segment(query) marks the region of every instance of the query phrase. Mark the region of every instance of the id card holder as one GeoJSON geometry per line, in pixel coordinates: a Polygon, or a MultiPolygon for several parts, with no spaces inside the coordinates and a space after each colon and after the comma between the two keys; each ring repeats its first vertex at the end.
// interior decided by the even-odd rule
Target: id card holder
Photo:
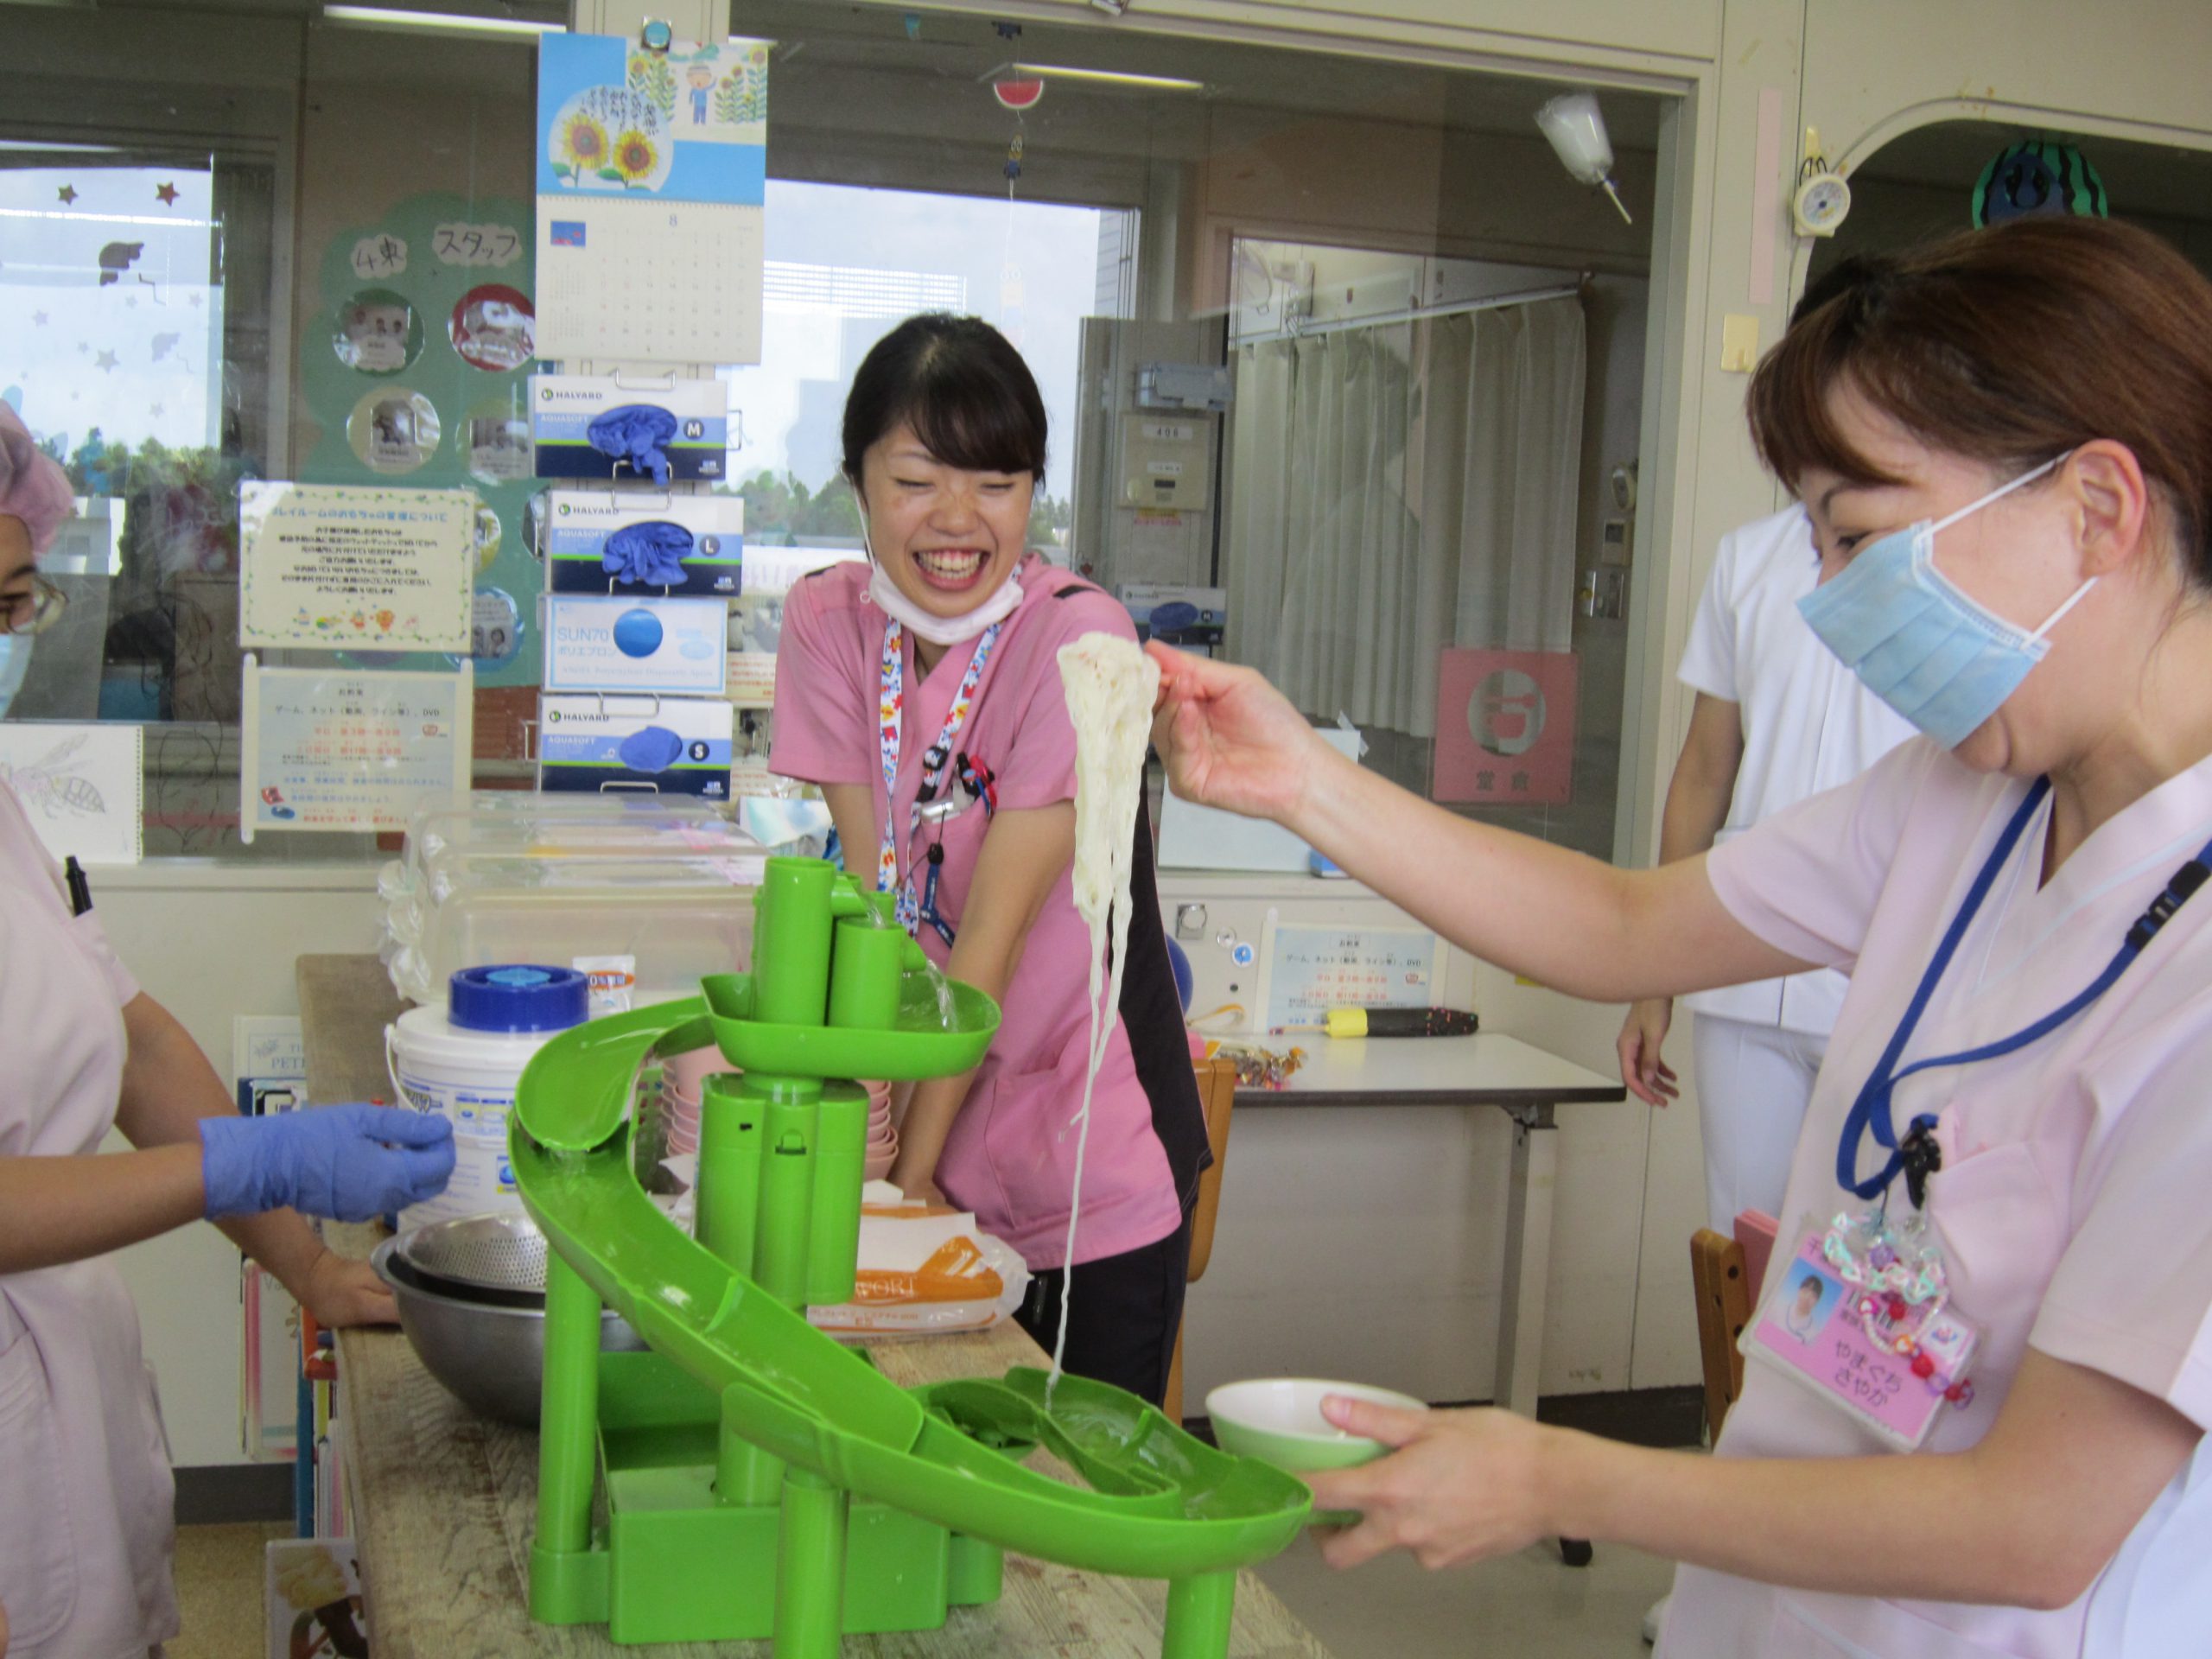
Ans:
{"type": "Polygon", "coordinates": [[[1968,1372],[1980,1337],[1979,1327],[1950,1307],[1942,1292],[1914,1302],[1903,1287],[1883,1285],[1865,1262],[1827,1247],[1836,1229],[1813,1224],[1800,1229],[1793,1254],[1770,1261],[1761,1304],[1738,1344],[1747,1361],[1762,1364],[1808,1389],[1901,1451],[1914,1451],[1923,1444],[1939,1414],[1948,1407],[1966,1405],[1973,1397],[1968,1372]]]}

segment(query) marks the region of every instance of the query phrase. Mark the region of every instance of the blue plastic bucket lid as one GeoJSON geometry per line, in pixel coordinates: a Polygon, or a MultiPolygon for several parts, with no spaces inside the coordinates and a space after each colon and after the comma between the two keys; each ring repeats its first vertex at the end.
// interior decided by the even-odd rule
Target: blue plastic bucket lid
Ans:
{"type": "Polygon", "coordinates": [[[585,1022],[588,1014],[588,977],[575,969],[526,964],[493,964],[458,970],[450,977],[448,1015],[450,1025],[462,1029],[506,1033],[563,1030],[585,1022]]]}

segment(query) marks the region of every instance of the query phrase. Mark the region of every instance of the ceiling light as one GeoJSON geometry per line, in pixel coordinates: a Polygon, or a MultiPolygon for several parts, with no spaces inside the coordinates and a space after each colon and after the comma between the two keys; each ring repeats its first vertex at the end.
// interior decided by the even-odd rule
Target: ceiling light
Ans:
{"type": "Polygon", "coordinates": [[[1016,63],[1011,67],[1016,75],[1027,78],[1053,77],[1108,85],[1159,91],[1194,92],[1205,91],[1205,83],[1192,79],[1032,63],[1016,63]]]}
{"type": "Polygon", "coordinates": [[[497,39],[536,38],[550,33],[567,33],[565,24],[518,18],[333,3],[322,7],[323,20],[337,25],[372,29],[404,31],[430,31],[444,35],[497,39]]]}

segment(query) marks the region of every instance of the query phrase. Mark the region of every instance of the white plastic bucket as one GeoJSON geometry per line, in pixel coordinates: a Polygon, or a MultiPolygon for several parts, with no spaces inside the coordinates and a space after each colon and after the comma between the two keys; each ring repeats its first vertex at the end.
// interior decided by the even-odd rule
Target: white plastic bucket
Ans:
{"type": "Polygon", "coordinates": [[[403,1211],[397,1219],[403,1230],[435,1221],[523,1208],[508,1156],[507,1126],[520,1075],[530,1058],[557,1033],[497,1033],[456,1027],[440,1007],[410,1009],[385,1031],[388,1069],[400,1104],[446,1116],[453,1124],[457,1160],[452,1178],[442,1194],[403,1211]]]}

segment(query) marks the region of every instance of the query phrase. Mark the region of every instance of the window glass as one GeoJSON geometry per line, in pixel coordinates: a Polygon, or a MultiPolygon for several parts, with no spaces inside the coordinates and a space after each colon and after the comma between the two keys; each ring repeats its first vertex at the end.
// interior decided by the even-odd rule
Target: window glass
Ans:
{"type": "MultiPolygon", "coordinates": [[[[1521,78],[1116,29],[764,0],[740,21],[772,54],[762,362],[723,367],[750,546],[851,556],[858,527],[838,474],[838,427],[849,377],[874,339],[917,309],[971,311],[1014,338],[1044,388],[1052,439],[1030,539],[1124,598],[1144,629],[1264,668],[1315,721],[1361,725],[1371,764],[1429,797],[1603,854],[1615,836],[1629,586],[1649,572],[1630,532],[1659,99],[1605,95],[1628,223],[1560,168],[1533,123],[1551,87],[1521,78]]],[[[0,85],[0,257],[18,308],[0,389],[69,467],[86,508],[51,568],[72,594],[67,625],[44,638],[14,718],[131,721],[145,727],[147,852],[310,861],[370,855],[370,838],[275,835],[238,844],[237,484],[374,472],[479,491],[476,781],[527,787],[537,700],[543,491],[531,475],[524,397],[533,366],[534,47],[187,3],[147,10],[14,8],[0,85]],[[454,227],[489,237],[465,286],[423,301],[419,262],[454,227]]],[[[740,601],[732,649],[761,653],[777,637],[775,609],[740,601]]],[[[734,690],[742,752],[758,762],[769,716],[734,690]]],[[[516,16],[562,21],[555,0],[516,0],[516,16]]]]}
{"type": "Polygon", "coordinates": [[[859,547],[858,516],[841,479],[841,412],[850,378],[873,344],[903,319],[925,310],[982,315],[993,320],[1023,352],[1039,381],[1053,436],[1030,527],[1033,544],[1063,550],[1071,518],[1078,339],[1084,320],[1122,296],[1099,294],[1098,260],[1103,226],[1121,216],[1097,208],[883,188],[871,189],[772,179],[767,186],[762,363],[725,370],[734,425],[746,437],[736,463],[749,543],[859,547]]]}

